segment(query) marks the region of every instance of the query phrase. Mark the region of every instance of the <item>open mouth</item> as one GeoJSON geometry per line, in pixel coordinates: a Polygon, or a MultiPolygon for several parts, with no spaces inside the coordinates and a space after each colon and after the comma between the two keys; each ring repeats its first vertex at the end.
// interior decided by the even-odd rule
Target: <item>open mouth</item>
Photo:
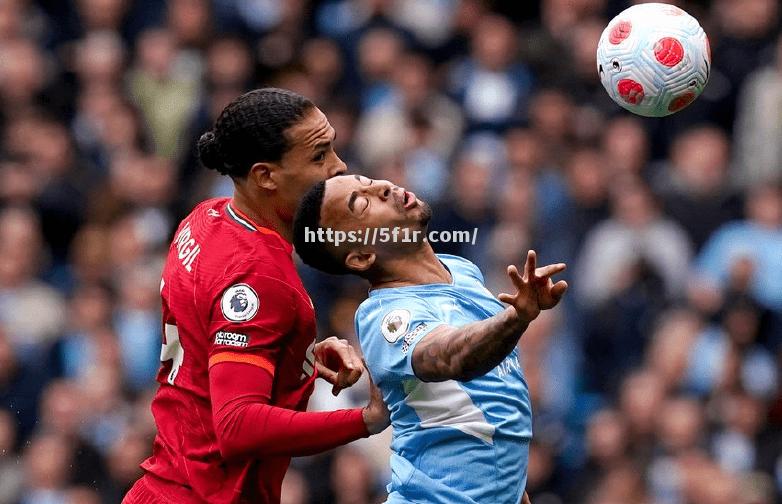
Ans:
{"type": "Polygon", "coordinates": [[[417,199],[414,193],[408,191],[404,191],[403,196],[403,205],[405,209],[409,209],[414,207],[417,203],[417,199]]]}

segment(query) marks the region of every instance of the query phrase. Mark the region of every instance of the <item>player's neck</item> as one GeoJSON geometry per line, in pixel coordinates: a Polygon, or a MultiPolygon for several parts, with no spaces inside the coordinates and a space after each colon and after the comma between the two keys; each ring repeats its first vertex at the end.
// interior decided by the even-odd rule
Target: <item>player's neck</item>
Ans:
{"type": "Polygon", "coordinates": [[[451,274],[435,254],[431,246],[427,243],[405,255],[385,260],[382,269],[378,270],[376,276],[369,279],[373,289],[402,287],[416,285],[445,283],[449,285],[452,281],[451,274]]]}
{"type": "Polygon", "coordinates": [[[231,204],[232,206],[251,220],[253,224],[276,231],[279,235],[287,241],[292,243],[292,223],[284,220],[276,213],[272,205],[267,205],[259,204],[247,196],[241,191],[235,189],[231,204]]]}

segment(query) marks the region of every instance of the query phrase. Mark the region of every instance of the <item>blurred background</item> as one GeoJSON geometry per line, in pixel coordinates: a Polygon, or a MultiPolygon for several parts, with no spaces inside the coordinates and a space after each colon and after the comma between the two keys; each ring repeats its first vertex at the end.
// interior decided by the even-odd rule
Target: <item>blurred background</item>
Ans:
{"type": "MultiPolygon", "coordinates": [[[[337,130],[337,150],[351,170],[405,185],[434,206],[433,229],[479,229],[476,245],[442,244],[437,251],[461,254],[479,264],[493,293],[508,288],[504,268],[535,247],[542,262],[567,262],[571,290],[564,305],[539,317],[520,342],[535,413],[528,486],[534,504],[777,504],[782,502],[782,185],[782,45],[778,0],[725,0],[676,2],[699,19],[711,39],[713,70],[706,91],[691,107],[669,118],[652,120],[629,116],[610,101],[599,83],[594,62],[597,40],[606,23],[631,2],[615,0],[545,0],[538,2],[455,0],[0,0],[0,504],[116,503],[140,473],[138,464],[150,453],[154,427],[149,408],[160,349],[159,276],[173,228],[200,199],[231,194],[231,181],[198,166],[193,143],[232,98],[262,84],[290,88],[313,99],[337,130]]],[[[320,456],[294,460],[284,486],[284,504],[361,504],[383,502],[390,432],[320,456]]],[[[301,268],[319,315],[320,335],[355,339],[352,314],[367,292],[362,281],[323,275],[301,268]]],[[[360,405],[367,399],[365,382],[335,398],[319,387],[310,403],[315,410],[360,405]]]]}

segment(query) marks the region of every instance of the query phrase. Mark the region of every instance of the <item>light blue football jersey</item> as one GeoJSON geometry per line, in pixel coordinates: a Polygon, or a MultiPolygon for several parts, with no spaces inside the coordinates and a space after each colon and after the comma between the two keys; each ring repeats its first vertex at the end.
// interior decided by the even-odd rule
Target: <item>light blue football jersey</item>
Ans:
{"type": "Polygon", "coordinates": [[[356,329],[366,361],[390,411],[393,433],[391,464],[392,478],[388,488],[388,503],[495,504],[519,504],[526,484],[529,444],[532,436],[530,396],[515,350],[495,368],[485,375],[467,382],[449,381],[428,384],[416,378],[412,366],[413,348],[424,336],[439,325],[445,324],[457,327],[489,318],[503,310],[504,306],[485,288],[481,272],[474,264],[462,258],[449,255],[437,255],[452,275],[452,284],[431,284],[372,290],[356,312],[356,329]]]}

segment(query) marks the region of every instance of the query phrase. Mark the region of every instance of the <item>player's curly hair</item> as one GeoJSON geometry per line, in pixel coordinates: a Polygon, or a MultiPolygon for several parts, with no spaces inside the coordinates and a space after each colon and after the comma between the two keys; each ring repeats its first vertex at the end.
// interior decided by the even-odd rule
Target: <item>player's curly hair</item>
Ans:
{"type": "Polygon", "coordinates": [[[326,181],[321,181],[313,186],[303,197],[295,215],[293,227],[293,237],[295,250],[304,263],[314,268],[327,273],[338,275],[347,274],[351,272],[344,263],[337,255],[333,247],[325,241],[313,240],[307,240],[307,231],[316,232],[321,226],[321,213],[325,192],[326,181]]]}
{"type": "Polygon", "coordinates": [[[236,98],[225,108],[217,119],[212,129],[201,136],[198,142],[198,156],[204,166],[235,178],[245,178],[254,163],[266,161],[272,162],[280,160],[290,146],[284,131],[301,119],[314,105],[310,100],[294,92],[277,88],[261,88],[246,93],[236,98]]]}

